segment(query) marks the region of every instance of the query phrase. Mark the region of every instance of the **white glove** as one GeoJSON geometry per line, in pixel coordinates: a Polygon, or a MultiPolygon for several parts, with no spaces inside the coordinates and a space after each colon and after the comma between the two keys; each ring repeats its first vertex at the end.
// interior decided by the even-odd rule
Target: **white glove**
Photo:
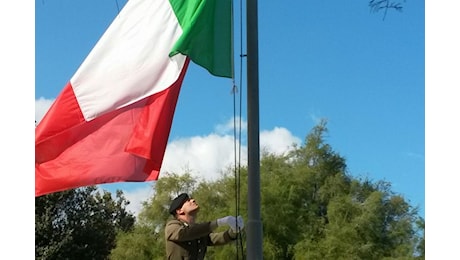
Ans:
{"type": "Polygon", "coordinates": [[[243,218],[240,216],[237,217],[237,218],[233,216],[227,216],[216,220],[218,221],[217,222],[218,226],[228,225],[232,230],[232,231],[236,233],[240,231],[239,230],[243,229],[244,225],[243,218]]]}
{"type": "Polygon", "coordinates": [[[236,223],[237,219],[235,217],[231,216],[227,216],[222,218],[217,219],[217,224],[218,226],[229,225],[231,227],[236,225],[236,223]]]}

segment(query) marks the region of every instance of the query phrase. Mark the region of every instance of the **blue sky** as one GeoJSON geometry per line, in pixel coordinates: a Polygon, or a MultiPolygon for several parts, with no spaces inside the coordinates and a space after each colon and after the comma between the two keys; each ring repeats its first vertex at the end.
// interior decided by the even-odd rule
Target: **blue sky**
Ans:
{"type": "MultiPolygon", "coordinates": [[[[261,145],[272,151],[285,152],[292,142],[301,143],[320,118],[328,119],[329,134],[326,140],[336,152],[345,157],[350,175],[391,182],[393,191],[402,195],[414,206],[420,206],[420,216],[425,216],[425,3],[411,0],[404,3],[402,13],[390,9],[384,20],[383,13],[371,13],[366,1],[315,1],[295,0],[288,3],[276,1],[259,1],[259,88],[261,145]]],[[[39,121],[46,110],[72,76],[126,1],[120,0],[72,0],[35,0],[35,117],[39,121]]],[[[234,110],[231,92],[232,80],[212,77],[202,68],[192,64],[185,79],[176,110],[163,167],[165,171],[180,171],[190,167],[198,176],[217,177],[220,169],[232,161],[233,149],[231,125],[234,110]]],[[[136,206],[151,195],[151,183],[134,184],[119,183],[102,185],[107,190],[123,189],[136,206]]],[[[243,73],[242,86],[237,72],[236,83],[243,94],[243,120],[246,121],[246,77],[243,73]]],[[[235,49],[236,55],[240,55],[239,27],[239,2],[236,6],[235,49]]],[[[238,73],[240,61],[237,56],[235,62],[238,73]]]]}
{"type": "MultiPolygon", "coordinates": [[[[336,151],[346,157],[350,172],[356,175],[367,174],[374,179],[386,179],[392,182],[394,190],[405,195],[414,203],[426,208],[427,259],[447,259],[457,254],[457,235],[460,230],[460,213],[456,207],[458,195],[458,154],[460,126],[457,122],[460,48],[460,39],[457,35],[459,2],[445,0],[417,1],[407,0],[402,13],[390,12],[383,22],[381,14],[370,14],[366,1],[308,1],[259,1],[259,35],[261,128],[267,139],[285,143],[290,140],[302,140],[318,118],[328,117],[330,134],[328,141],[336,151]],[[277,139],[269,138],[270,134],[277,135],[277,139]],[[426,27],[424,31],[424,12],[426,16],[426,27]]],[[[30,177],[34,155],[34,126],[29,122],[42,116],[44,112],[76,70],[117,12],[116,0],[80,1],[60,0],[36,0],[33,4],[20,1],[5,1],[0,18],[2,31],[1,63],[3,72],[0,78],[4,92],[1,112],[4,124],[0,131],[5,150],[2,154],[4,186],[0,189],[3,207],[8,214],[1,214],[2,234],[10,243],[23,245],[28,240],[30,244],[29,250],[17,250],[15,246],[3,248],[2,254],[33,258],[34,231],[34,179],[30,177]]],[[[214,79],[192,64],[183,87],[170,139],[187,152],[173,159],[178,160],[195,151],[179,145],[207,142],[207,147],[212,149],[216,139],[225,148],[225,125],[233,115],[227,80],[214,79]],[[221,95],[224,101],[214,98],[221,95]]],[[[134,185],[126,187],[132,199],[145,197],[145,191],[134,185]]],[[[275,143],[272,148],[284,147],[275,143]]]]}

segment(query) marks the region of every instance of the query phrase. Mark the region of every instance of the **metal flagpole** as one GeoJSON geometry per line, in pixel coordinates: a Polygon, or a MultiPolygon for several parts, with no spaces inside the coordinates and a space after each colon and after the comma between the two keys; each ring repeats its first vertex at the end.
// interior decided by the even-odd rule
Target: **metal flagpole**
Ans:
{"type": "Polygon", "coordinates": [[[248,144],[248,208],[247,235],[247,260],[259,260],[263,259],[262,248],[262,226],[260,210],[261,206],[260,199],[260,175],[259,120],[259,92],[258,87],[259,83],[258,74],[258,21],[257,0],[247,0],[246,5],[247,11],[246,15],[247,23],[247,78],[248,85],[247,90],[248,144]]]}

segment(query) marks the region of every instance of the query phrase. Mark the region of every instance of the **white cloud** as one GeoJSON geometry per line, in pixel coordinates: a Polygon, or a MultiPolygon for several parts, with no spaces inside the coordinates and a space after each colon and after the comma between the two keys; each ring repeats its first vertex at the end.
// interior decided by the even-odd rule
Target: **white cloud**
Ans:
{"type": "Polygon", "coordinates": [[[54,99],[46,99],[42,97],[41,97],[37,100],[35,100],[35,119],[37,122],[37,123],[41,121],[41,120],[48,110],[54,101],[54,99]]]}
{"type": "Polygon", "coordinates": [[[238,130],[241,128],[241,132],[245,132],[247,128],[247,122],[243,119],[239,117],[234,117],[230,119],[225,123],[223,124],[218,124],[215,128],[216,133],[221,134],[233,134],[233,130],[235,129],[238,130]],[[241,127],[240,126],[241,123],[241,127]]]}
{"type": "MultiPolygon", "coordinates": [[[[201,179],[212,180],[218,179],[221,175],[221,171],[227,168],[235,165],[235,148],[233,133],[233,126],[234,120],[230,119],[225,124],[217,125],[215,129],[216,133],[211,133],[207,135],[182,138],[174,140],[170,140],[166,149],[161,172],[173,172],[179,174],[189,171],[192,175],[201,179]]],[[[277,154],[283,154],[292,149],[293,143],[300,144],[301,140],[297,137],[293,136],[291,132],[285,128],[279,127],[275,127],[274,129],[261,131],[260,138],[260,152],[265,151],[277,154]]],[[[152,182],[142,184],[138,185],[131,189],[123,189],[124,196],[131,202],[127,209],[137,216],[142,207],[142,202],[150,198],[153,194],[152,182]]],[[[54,101],[41,98],[36,101],[36,117],[37,121],[41,119],[52,103],[54,101]]],[[[241,162],[236,162],[242,165],[247,165],[247,146],[243,141],[241,149],[241,155],[236,154],[237,158],[241,158],[241,162]]],[[[245,130],[247,122],[241,119],[242,127],[242,138],[244,141],[246,134],[245,130]]],[[[239,119],[235,120],[239,123],[239,119]]]]}
{"type": "MultiPolygon", "coordinates": [[[[142,204],[148,200],[153,196],[154,191],[152,186],[152,182],[147,183],[125,183],[126,188],[121,189],[117,188],[123,191],[123,196],[131,203],[126,206],[126,210],[136,216],[139,214],[142,209],[143,205],[142,204]],[[130,186],[135,188],[133,189],[129,189],[130,186]]],[[[116,195],[115,191],[110,188],[111,183],[104,184],[98,185],[97,184],[98,192],[102,193],[103,190],[111,192],[112,198],[115,199],[116,195]]]]}
{"type": "Polygon", "coordinates": [[[276,127],[272,130],[265,130],[260,133],[260,150],[262,151],[264,150],[268,152],[280,155],[284,154],[293,148],[293,144],[300,145],[301,143],[301,139],[292,135],[286,128],[276,127]]]}
{"type": "MultiPolygon", "coordinates": [[[[174,172],[180,174],[187,170],[189,170],[192,175],[203,179],[214,180],[220,177],[220,172],[225,168],[234,165],[235,157],[233,137],[229,135],[224,135],[210,134],[206,136],[197,136],[186,138],[177,139],[169,143],[166,149],[165,155],[162,167],[162,172],[174,172]]],[[[246,158],[246,148],[242,147],[242,158],[246,158]]]]}
{"type": "MultiPolygon", "coordinates": [[[[184,173],[186,170],[190,171],[191,175],[201,179],[214,180],[219,178],[221,171],[235,163],[233,135],[220,135],[212,133],[206,136],[196,136],[174,140],[169,143],[166,150],[161,172],[174,172],[178,174],[184,173]]],[[[293,143],[300,145],[301,140],[297,137],[293,136],[287,129],[281,127],[277,127],[272,130],[265,130],[261,132],[260,139],[261,153],[262,148],[271,153],[279,154],[283,154],[292,148],[293,143]]],[[[153,195],[153,190],[150,183],[147,187],[143,187],[126,192],[124,191],[125,196],[131,203],[128,209],[132,211],[136,216],[142,208],[141,203],[153,195]]],[[[241,151],[242,165],[247,165],[247,146],[243,145],[241,151]]]]}
{"type": "MultiPolygon", "coordinates": [[[[220,171],[235,164],[235,146],[238,153],[238,146],[233,143],[233,135],[220,135],[212,133],[206,136],[198,136],[174,140],[169,143],[166,150],[162,168],[162,172],[172,172],[181,173],[186,170],[190,170],[192,175],[194,174],[206,179],[212,180],[220,177],[220,171]]],[[[286,128],[277,127],[272,130],[266,130],[261,132],[260,137],[260,151],[265,150],[271,153],[282,154],[293,148],[293,143],[300,144],[301,140],[297,137],[293,136],[286,128]]],[[[241,158],[241,165],[247,165],[247,146],[242,143],[241,152],[241,157],[236,153],[237,158],[241,158]]]]}
{"type": "Polygon", "coordinates": [[[133,213],[136,217],[142,209],[142,203],[146,201],[153,196],[153,190],[152,185],[147,185],[144,187],[138,188],[134,190],[130,191],[124,191],[123,193],[125,197],[130,203],[130,204],[126,207],[127,211],[133,213]]]}

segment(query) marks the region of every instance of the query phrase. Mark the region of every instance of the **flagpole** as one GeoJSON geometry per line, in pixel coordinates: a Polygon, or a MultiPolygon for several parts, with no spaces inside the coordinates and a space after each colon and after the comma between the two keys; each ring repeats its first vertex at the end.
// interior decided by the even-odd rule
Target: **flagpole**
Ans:
{"type": "Polygon", "coordinates": [[[258,74],[258,21],[257,0],[246,0],[247,38],[247,79],[248,85],[247,90],[248,144],[248,208],[247,235],[247,259],[255,260],[259,260],[263,259],[262,248],[262,226],[260,210],[261,206],[260,199],[260,173],[259,130],[259,92],[258,87],[259,83],[258,74]]]}

